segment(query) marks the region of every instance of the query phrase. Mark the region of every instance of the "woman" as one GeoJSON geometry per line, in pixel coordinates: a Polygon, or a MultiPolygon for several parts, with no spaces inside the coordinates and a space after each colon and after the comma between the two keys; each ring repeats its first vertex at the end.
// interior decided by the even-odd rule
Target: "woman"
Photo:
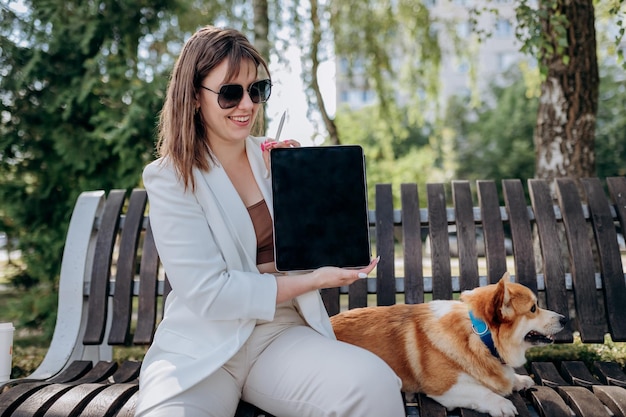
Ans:
{"type": "Polygon", "coordinates": [[[241,398],[277,416],[405,416],[398,378],[382,360],[365,350],[337,341],[317,289],[348,285],[373,270],[377,261],[360,270],[324,267],[309,273],[286,275],[277,273],[273,264],[271,186],[268,176],[268,154],[273,147],[298,146],[297,141],[274,142],[249,136],[262,104],[270,97],[271,85],[267,64],[247,39],[235,30],[204,27],[187,41],[173,70],[160,120],[159,159],[145,168],[143,178],[149,196],[151,225],[159,254],[172,287],[166,303],[164,315],[142,365],[137,416],[233,416],[241,398]]]}

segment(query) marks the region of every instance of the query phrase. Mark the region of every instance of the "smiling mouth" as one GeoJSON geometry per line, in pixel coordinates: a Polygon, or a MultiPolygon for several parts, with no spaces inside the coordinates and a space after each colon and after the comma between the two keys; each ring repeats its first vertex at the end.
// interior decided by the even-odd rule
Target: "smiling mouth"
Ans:
{"type": "Polygon", "coordinates": [[[524,340],[534,345],[545,345],[550,344],[554,342],[554,338],[550,335],[545,335],[533,330],[526,334],[524,340]]]}

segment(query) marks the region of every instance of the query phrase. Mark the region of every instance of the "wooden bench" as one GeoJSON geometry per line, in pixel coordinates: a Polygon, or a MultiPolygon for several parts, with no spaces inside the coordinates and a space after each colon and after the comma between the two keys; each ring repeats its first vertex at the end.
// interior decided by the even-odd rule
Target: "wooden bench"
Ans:
{"type": "MultiPolygon", "coordinates": [[[[496,282],[507,269],[515,280],[538,292],[541,304],[570,318],[571,325],[559,335],[557,343],[571,343],[576,331],[584,342],[603,342],[607,333],[615,341],[626,341],[626,284],[617,231],[626,231],[626,178],[607,178],[608,196],[600,179],[582,179],[580,193],[573,180],[561,179],[554,184],[558,203],[554,204],[548,184],[537,179],[528,181],[528,200],[521,180],[502,181],[503,206],[500,201],[496,183],[488,181],[429,184],[425,190],[427,208],[420,207],[416,184],[402,184],[400,191],[401,209],[394,208],[391,185],[376,184],[375,210],[370,211],[370,224],[380,262],[374,277],[359,281],[347,288],[322,290],[322,295],[329,314],[334,315],[342,309],[376,304],[419,303],[429,299],[448,299],[463,290],[496,282]],[[450,258],[450,226],[455,227],[459,258],[450,258]],[[483,234],[486,257],[477,256],[477,227],[483,234]],[[429,234],[430,257],[424,257],[424,235],[429,234]],[[507,256],[505,234],[512,240],[513,256],[507,256]]],[[[113,362],[113,349],[150,345],[162,308],[162,302],[170,289],[159,262],[146,212],[146,191],[136,188],[129,196],[122,190],[84,192],[77,200],[69,227],[62,261],[57,322],[51,345],[40,367],[29,377],[0,385],[0,417],[37,416],[132,416],[136,402],[140,361],[113,362]]],[[[533,376],[538,386],[511,396],[522,416],[622,416],[626,414],[626,375],[619,363],[605,362],[588,367],[580,361],[531,363],[523,370],[533,376]]],[[[470,410],[448,411],[423,395],[406,396],[407,416],[482,415],[470,410]]],[[[256,416],[264,413],[242,402],[237,416],[256,416]]]]}

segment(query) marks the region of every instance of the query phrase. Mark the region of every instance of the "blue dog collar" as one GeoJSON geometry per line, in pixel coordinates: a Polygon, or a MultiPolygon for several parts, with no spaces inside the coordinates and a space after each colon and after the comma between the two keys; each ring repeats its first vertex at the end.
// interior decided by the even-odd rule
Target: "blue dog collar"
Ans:
{"type": "Polygon", "coordinates": [[[474,333],[478,335],[483,343],[488,347],[492,355],[502,361],[502,359],[498,353],[496,348],[490,331],[485,321],[479,319],[475,317],[472,311],[470,309],[469,315],[474,333]]]}

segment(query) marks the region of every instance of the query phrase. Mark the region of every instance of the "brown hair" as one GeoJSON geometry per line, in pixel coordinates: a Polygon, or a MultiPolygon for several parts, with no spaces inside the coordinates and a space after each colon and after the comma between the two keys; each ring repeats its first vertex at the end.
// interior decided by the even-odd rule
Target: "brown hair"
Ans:
{"type": "MultiPolygon", "coordinates": [[[[230,62],[225,81],[233,79],[237,76],[243,60],[249,60],[255,63],[257,68],[262,67],[269,76],[269,70],[267,64],[257,50],[241,32],[233,29],[223,29],[207,26],[194,33],[185,44],[172,72],[165,101],[160,115],[157,148],[158,156],[168,156],[173,164],[177,174],[183,182],[185,187],[196,188],[192,172],[195,167],[209,172],[211,163],[215,161],[210,148],[203,118],[197,110],[197,99],[202,81],[212,70],[226,59],[230,62]]],[[[254,123],[263,123],[262,106],[254,123]]]]}

